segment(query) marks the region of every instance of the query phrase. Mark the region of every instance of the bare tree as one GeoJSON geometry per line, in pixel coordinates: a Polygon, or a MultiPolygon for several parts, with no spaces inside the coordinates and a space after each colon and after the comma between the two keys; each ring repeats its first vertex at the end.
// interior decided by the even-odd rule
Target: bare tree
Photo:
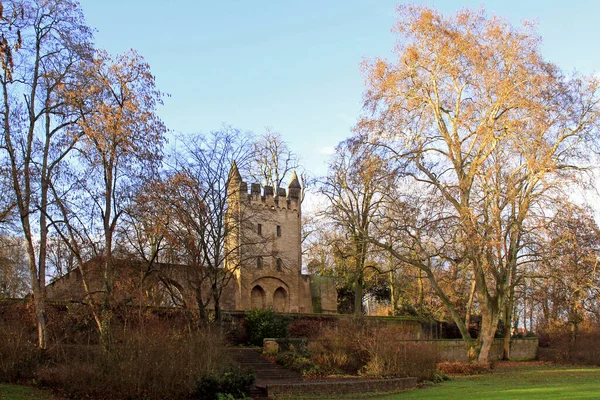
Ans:
{"type": "Polygon", "coordinates": [[[348,270],[354,292],[354,313],[359,315],[362,311],[362,304],[365,280],[365,273],[370,242],[369,237],[373,220],[382,207],[384,198],[383,194],[390,189],[389,173],[384,165],[384,161],[375,154],[349,141],[339,143],[335,156],[330,165],[329,173],[321,184],[320,191],[328,200],[328,205],[324,213],[342,233],[344,243],[331,243],[351,266],[348,270]]]}
{"type": "Polygon", "coordinates": [[[248,211],[238,205],[237,197],[243,196],[242,182],[240,172],[248,172],[253,150],[251,136],[230,127],[205,135],[196,135],[183,138],[184,150],[179,152],[171,162],[172,172],[167,210],[169,214],[169,237],[175,246],[179,245],[182,251],[183,259],[191,268],[188,282],[195,290],[197,303],[204,321],[208,319],[208,307],[213,306],[216,321],[221,322],[221,295],[246,258],[254,254],[256,241],[238,237],[248,232],[247,224],[250,217],[248,211]],[[237,234],[237,240],[231,240],[237,234]]]}
{"type": "Polygon", "coordinates": [[[250,170],[252,179],[266,186],[272,186],[274,189],[274,193],[278,193],[278,189],[282,186],[285,181],[289,179],[292,173],[300,167],[299,158],[294,152],[289,149],[288,145],[281,136],[281,134],[271,128],[266,128],[264,133],[253,145],[253,153],[250,170]]]}
{"type": "Polygon", "coordinates": [[[74,112],[73,94],[83,91],[79,85],[80,66],[88,60],[91,54],[91,34],[84,22],[83,16],[77,3],[70,1],[3,1],[1,50],[2,66],[0,84],[2,91],[1,115],[3,130],[2,146],[8,160],[12,189],[26,243],[29,270],[37,321],[39,348],[47,348],[45,304],[47,241],[49,226],[47,218],[53,201],[50,191],[50,183],[57,179],[62,163],[74,147],[80,136],[75,126],[79,116],[74,112]]]}
{"type": "MultiPolygon", "coordinates": [[[[162,155],[162,146],[166,129],[156,113],[157,106],[161,103],[162,95],[155,87],[155,81],[148,64],[132,50],[113,60],[104,50],[97,52],[92,63],[87,67],[85,78],[88,88],[81,102],[79,126],[83,133],[78,148],[79,157],[73,168],[69,196],[57,196],[62,219],[55,221],[55,227],[75,256],[82,275],[84,289],[89,293],[85,267],[86,255],[102,257],[102,292],[100,304],[96,304],[94,297],[90,297],[93,312],[104,348],[109,347],[115,272],[113,248],[120,221],[135,192],[135,187],[157,169],[162,155]]],[[[59,187],[54,185],[53,190],[58,191],[59,187]]]]}
{"type": "Polygon", "coordinates": [[[590,311],[594,310],[598,300],[597,295],[600,288],[600,272],[599,268],[600,254],[600,231],[589,210],[571,204],[563,206],[548,226],[546,231],[547,237],[545,244],[546,252],[538,265],[539,269],[535,277],[536,284],[544,293],[543,297],[546,323],[566,321],[571,327],[572,340],[576,340],[580,323],[589,318],[590,311]]]}
{"type": "MultiPolygon", "coordinates": [[[[566,76],[555,66],[543,60],[539,51],[539,40],[530,24],[518,30],[499,18],[488,18],[483,12],[461,11],[451,18],[429,8],[417,6],[399,6],[400,15],[396,30],[401,38],[396,48],[398,62],[376,60],[367,64],[367,90],[365,94],[365,109],[368,114],[358,126],[358,130],[369,136],[372,144],[389,152],[389,156],[397,161],[397,170],[439,202],[439,209],[452,224],[442,224],[438,229],[451,229],[445,234],[455,237],[457,261],[468,265],[475,280],[482,321],[478,362],[487,363],[490,347],[507,297],[523,243],[522,237],[531,217],[563,186],[576,181],[582,168],[588,165],[589,150],[596,142],[598,119],[597,80],[566,76]]],[[[449,241],[431,241],[421,250],[442,265],[453,257],[442,257],[449,241]]]]}

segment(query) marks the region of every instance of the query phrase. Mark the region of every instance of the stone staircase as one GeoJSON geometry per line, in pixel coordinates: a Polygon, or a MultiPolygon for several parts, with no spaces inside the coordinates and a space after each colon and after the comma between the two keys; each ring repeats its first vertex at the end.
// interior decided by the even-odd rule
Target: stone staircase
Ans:
{"type": "Polygon", "coordinates": [[[253,369],[256,377],[255,388],[249,395],[253,398],[267,397],[267,389],[268,385],[277,384],[281,384],[298,383],[302,381],[302,376],[300,373],[286,369],[262,357],[260,353],[263,350],[260,348],[230,348],[228,350],[236,362],[243,368],[253,369]]]}

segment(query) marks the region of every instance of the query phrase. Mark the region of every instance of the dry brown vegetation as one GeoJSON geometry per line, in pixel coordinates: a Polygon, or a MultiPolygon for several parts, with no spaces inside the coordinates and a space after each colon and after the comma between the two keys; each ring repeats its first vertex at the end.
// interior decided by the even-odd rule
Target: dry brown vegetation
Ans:
{"type": "Polygon", "coordinates": [[[600,324],[584,323],[579,326],[575,336],[572,326],[561,324],[550,325],[546,330],[538,334],[540,342],[539,357],[541,360],[559,363],[570,363],[600,366],[600,324]]]}
{"type": "Polygon", "coordinates": [[[483,364],[474,363],[470,362],[449,362],[445,361],[438,364],[437,367],[437,371],[449,375],[473,375],[488,372],[490,372],[492,365],[491,363],[483,364]]]}
{"type": "Polygon", "coordinates": [[[232,363],[222,349],[225,344],[219,331],[210,329],[194,329],[184,318],[165,315],[158,316],[150,312],[131,312],[126,320],[122,312],[116,320],[121,322],[116,326],[113,343],[109,351],[103,350],[99,343],[99,337],[88,308],[81,306],[72,312],[49,307],[50,314],[48,330],[51,339],[48,349],[42,351],[37,348],[34,312],[28,304],[14,304],[10,307],[4,306],[0,311],[0,381],[11,382],[36,381],[71,398],[183,399],[192,397],[198,383],[204,376],[219,374],[232,363]],[[61,327],[54,323],[59,321],[65,324],[61,327]]]}
{"type": "Polygon", "coordinates": [[[412,341],[402,341],[402,330],[392,326],[379,326],[368,324],[363,318],[354,320],[339,320],[337,324],[321,327],[319,336],[308,343],[305,355],[300,351],[292,355],[288,353],[280,356],[280,362],[289,367],[299,369],[307,375],[359,375],[371,377],[402,377],[413,376],[423,380],[431,380],[434,376],[439,358],[437,349],[429,344],[423,344],[412,341]]]}

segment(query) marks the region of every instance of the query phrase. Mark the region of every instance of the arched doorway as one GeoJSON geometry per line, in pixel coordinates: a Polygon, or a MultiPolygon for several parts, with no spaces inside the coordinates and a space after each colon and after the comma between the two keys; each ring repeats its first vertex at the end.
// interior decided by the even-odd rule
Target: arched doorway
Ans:
{"type": "Polygon", "coordinates": [[[266,306],[265,300],[266,300],[265,292],[261,286],[257,285],[252,289],[251,294],[251,309],[264,309],[266,306]]]}
{"type": "Polygon", "coordinates": [[[283,287],[279,287],[279,288],[275,290],[273,297],[273,307],[275,311],[282,312],[287,312],[288,304],[288,295],[286,291],[283,287]]]}

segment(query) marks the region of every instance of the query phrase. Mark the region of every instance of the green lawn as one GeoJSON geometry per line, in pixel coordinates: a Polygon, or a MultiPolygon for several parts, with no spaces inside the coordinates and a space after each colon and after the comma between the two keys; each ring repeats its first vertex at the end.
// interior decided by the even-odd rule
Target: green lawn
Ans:
{"type": "Polygon", "coordinates": [[[484,399],[488,400],[503,399],[600,399],[600,368],[564,366],[525,366],[521,367],[502,368],[493,373],[466,377],[453,377],[451,381],[390,396],[383,397],[387,400],[424,399],[464,399],[475,400],[484,399]]]}
{"type": "MultiPolygon", "coordinates": [[[[499,367],[494,373],[472,376],[458,376],[447,382],[398,394],[380,397],[386,400],[426,399],[450,399],[485,400],[508,399],[512,400],[529,399],[600,399],[600,368],[563,366],[534,365],[536,366],[499,367]]],[[[0,384],[0,400],[59,400],[49,392],[24,386],[0,384]]],[[[370,400],[376,397],[366,395],[370,400]]]]}
{"type": "Polygon", "coordinates": [[[24,386],[4,384],[0,384],[0,400],[57,400],[58,398],[53,396],[47,391],[42,390],[24,386]]]}

